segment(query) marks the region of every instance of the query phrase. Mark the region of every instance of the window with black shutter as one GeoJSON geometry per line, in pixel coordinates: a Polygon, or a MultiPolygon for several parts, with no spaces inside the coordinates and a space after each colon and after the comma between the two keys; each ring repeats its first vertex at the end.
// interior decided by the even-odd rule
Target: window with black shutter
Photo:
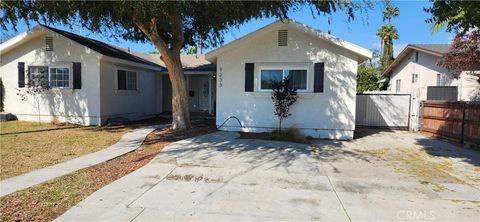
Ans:
{"type": "Polygon", "coordinates": [[[18,72],[18,88],[22,88],[25,87],[25,63],[23,62],[18,62],[17,66],[18,72]]]}
{"type": "Polygon", "coordinates": [[[253,92],[254,86],[254,63],[246,63],[245,66],[245,92],[253,92]]]}
{"type": "Polygon", "coordinates": [[[320,93],[318,92],[324,92],[324,63],[315,63],[314,66],[314,92],[320,93]]]}

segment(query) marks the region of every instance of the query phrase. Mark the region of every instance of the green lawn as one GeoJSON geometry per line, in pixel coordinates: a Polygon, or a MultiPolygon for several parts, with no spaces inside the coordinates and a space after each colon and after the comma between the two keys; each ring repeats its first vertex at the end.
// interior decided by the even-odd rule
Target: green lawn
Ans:
{"type": "Polygon", "coordinates": [[[19,121],[0,122],[0,180],[28,172],[37,169],[56,164],[83,155],[97,151],[107,147],[117,142],[123,134],[132,129],[124,127],[90,127],[66,124],[58,125],[47,123],[43,123],[19,121]]]}

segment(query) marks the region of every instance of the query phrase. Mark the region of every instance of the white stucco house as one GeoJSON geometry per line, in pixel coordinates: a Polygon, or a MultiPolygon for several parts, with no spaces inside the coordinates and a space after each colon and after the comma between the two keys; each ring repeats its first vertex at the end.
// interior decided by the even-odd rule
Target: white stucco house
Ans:
{"type": "MultiPolygon", "coordinates": [[[[171,111],[171,95],[168,90],[169,83],[165,67],[158,54],[154,55],[138,53],[68,32],[50,27],[40,25],[5,42],[0,45],[0,74],[4,87],[4,103],[5,111],[13,114],[20,120],[38,121],[39,115],[42,122],[49,122],[55,118],[62,122],[70,122],[87,125],[102,125],[112,118],[122,117],[132,120],[152,117],[159,113],[171,111]],[[51,89],[37,97],[25,93],[29,82],[36,76],[42,76],[48,80],[51,89]],[[25,102],[19,94],[27,95],[25,102]],[[37,107],[41,108],[39,113],[37,107]]],[[[213,112],[214,98],[214,79],[215,67],[203,58],[192,55],[183,55],[182,60],[192,96],[190,97],[193,111],[213,112]]]]}
{"type": "Polygon", "coordinates": [[[290,77],[300,97],[291,109],[292,115],[285,120],[283,126],[298,128],[306,135],[318,138],[345,139],[352,139],[355,125],[356,77],[358,64],[370,58],[372,54],[370,51],[292,20],[275,22],[206,54],[206,59],[217,65],[217,100],[216,118],[217,126],[221,126],[220,130],[259,132],[268,131],[278,127],[278,118],[273,114],[274,108],[271,98],[271,89],[270,80],[280,80],[285,77],[290,77]],[[233,119],[227,120],[231,117],[236,117],[239,121],[233,119]]]}
{"type": "Polygon", "coordinates": [[[404,93],[411,94],[413,99],[419,100],[436,99],[435,97],[440,97],[440,99],[459,100],[463,101],[480,100],[480,85],[478,81],[480,74],[478,71],[465,71],[460,75],[458,79],[453,78],[449,71],[437,64],[450,47],[450,44],[408,44],[393,62],[383,71],[383,76],[389,79],[387,90],[396,93],[404,93]],[[443,91],[452,95],[441,95],[441,91],[435,92],[437,88],[449,88],[443,91]]]}
{"type": "MultiPolygon", "coordinates": [[[[222,130],[257,132],[267,131],[277,128],[278,122],[271,99],[270,81],[290,77],[300,96],[291,109],[292,115],[284,121],[284,127],[296,127],[306,135],[318,138],[352,139],[355,125],[356,77],[358,64],[370,58],[372,53],[366,49],[291,20],[275,22],[210,52],[204,56],[182,55],[182,64],[186,75],[190,98],[189,103],[191,112],[215,113],[217,126],[222,130]],[[227,120],[234,117],[239,120],[227,120]]],[[[152,55],[135,52],[71,33],[45,26],[39,26],[0,45],[1,56],[0,73],[5,89],[5,111],[15,115],[22,120],[37,120],[38,116],[32,97],[23,102],[17,93],[24,91],[33,75],[46,75],[52,88],[40,97],[40,114],[42,122],[54,119],[88,125],[103,125],[111,118],[122,117],[133,119],[147,118],[157,114],[171,111],[171,90],[165,66],[159,55],[152,55]]]]}

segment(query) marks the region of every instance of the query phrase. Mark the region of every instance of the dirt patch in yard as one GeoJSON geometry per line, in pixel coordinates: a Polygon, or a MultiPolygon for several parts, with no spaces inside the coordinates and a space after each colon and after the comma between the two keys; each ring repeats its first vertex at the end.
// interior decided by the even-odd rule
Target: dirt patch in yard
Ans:
{"type": "Polygon", "coordinates": [[[441,183],[467,183],[461,178],[454,176],[454,167],[447,159],[434,159],[427,154],[422,150],[406,149],[394,149],[358,150],[357,151],[366,155],[372,155],[382,159],[397,172],[414,176],[418,179],[420,183],[431,187],[433,191],[440,192],[447,190],[441,183]]]}
{"type": "Polygon", "coordinates": [[[157,130],[149,134],[141,147],[136,150],[111,160],[46,182],[17,192],[6,196],[0,199],[0,221],[50,221],[61,215],[70,208],[74,206],[97,190],[145,165],[159,153],[164,147],[172,142],[207,133],[213,132],[217,129],[211,121],[194,121],[192,129],[185,131],[173,131],[169,129],[163,129],[157,130]]]}

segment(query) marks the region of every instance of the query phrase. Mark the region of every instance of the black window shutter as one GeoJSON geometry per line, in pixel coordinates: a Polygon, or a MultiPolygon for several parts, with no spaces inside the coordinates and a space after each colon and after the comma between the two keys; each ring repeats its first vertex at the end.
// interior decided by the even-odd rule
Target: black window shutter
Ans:
{"type": "Polygon", "coordinates": [[[18,67],[18,88],[24,88],[25,86],[25,63],[23,62],[18,62],[17,69],[18,67]]]}
{"type": "Polygon", "coordinates": [[[75,62],[73,64],[73,89],[81,89],[81,63],[75,62]]]}
{"type": "Polygon", "coordinates": [[[246,63],[245,66],[245,92],[253,92],[254,84],[254,63],[246,63]]]}
{"type": "Polygon", "coordinates": [[[314,66],[314,92],[324,92],[324,63],[315,63],[314,66]]]}
{"type": "Polygon", "coordinates": [[[117,72],[118,88],[120,90],[126,90],[126,72],[121,70],[118,70],[117,72]]]}

